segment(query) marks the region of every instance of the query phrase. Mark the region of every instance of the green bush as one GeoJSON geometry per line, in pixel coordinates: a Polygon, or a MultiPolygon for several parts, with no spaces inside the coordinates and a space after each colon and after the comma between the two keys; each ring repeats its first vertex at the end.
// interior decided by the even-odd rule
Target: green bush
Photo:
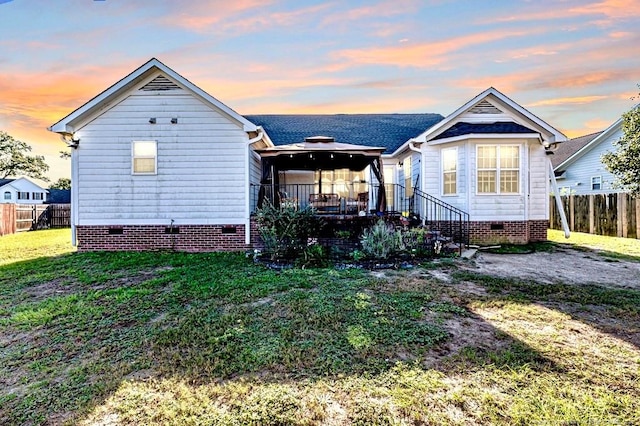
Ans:
{"type": "Polygon", "coordinates": [[[375,225],[370,228],[364,230],[361,240],[362,252],[368,257],[376,259],[386,259],[401,253],[406,249],[401,230],[395,230],[393,226],[380,219],[375,225]]]}
{"type": "Polygon", "coordinates": [[[267,201],[264,206],[257,210],[256,217],[259,232],[264,244],[265,252],[270,255],[272,260],[281,259],[294,259],[304,254],[310,239],[317,237],[323,224],[310,208],[298,210],[290,207],[277,207],[267,201]]]}

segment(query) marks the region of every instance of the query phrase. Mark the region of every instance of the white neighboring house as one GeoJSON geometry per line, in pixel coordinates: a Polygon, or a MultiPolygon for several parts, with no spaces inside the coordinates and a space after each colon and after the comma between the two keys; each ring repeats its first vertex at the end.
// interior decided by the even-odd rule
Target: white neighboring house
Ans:
{"type": "Polygon", "coordinates": [[[14,179],[0,179],[0,202],[5,203],[28,204],[43,204],[47,198],[48,191],[28,179],[24,177],[14,179]]]}
{"type": "Polygon", "coordinates": [[[552,159],[554,166],[554,170],[559,190],[561,195],[573,194],[577,195],[596,194],[619,192],[613,185],[615,178],[601,162],[601,155],[608,151],[614,151],[613,142],[619,140],[622,136],[622,117],[604,131],[572,139],[559,147],[552,159]]]}
{"type": "Polygon", "coordinates": [[[550,166],[548,156],[551,147],[566,140],[566,136],[494,88],[488,88],[441,121],[401,146],[393,155],[404,165],[410,162],[410,169],[401,176],[408,183],[407,175],[411,173],[411,182],[417,182],[421,190],[469,213],[471,241],[483,243],[502,242],[521,242],[546,240],[549,215],[549,190],[550,166]]]}

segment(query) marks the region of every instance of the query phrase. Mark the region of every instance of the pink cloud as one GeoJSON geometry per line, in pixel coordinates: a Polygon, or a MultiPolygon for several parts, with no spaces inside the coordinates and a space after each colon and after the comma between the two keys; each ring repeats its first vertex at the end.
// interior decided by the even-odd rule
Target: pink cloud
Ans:
{"type": "Polygon", "coordinates": [[[469,47],[489,43],[507,38],[520,37],[531,34],[536,31],[513,30],[509,31],[498,30],[488,32],[461,36],[429,43],[402,43],[401,45],[378,48],[348,49],[336,52],[332,55],[338,60],[337,69],[352,65],[374,64],[379,65],[393,65],[403,67],[413,67],[424,68],[438,66],[447,63],[451,60],[451,54],[469,47]]]}

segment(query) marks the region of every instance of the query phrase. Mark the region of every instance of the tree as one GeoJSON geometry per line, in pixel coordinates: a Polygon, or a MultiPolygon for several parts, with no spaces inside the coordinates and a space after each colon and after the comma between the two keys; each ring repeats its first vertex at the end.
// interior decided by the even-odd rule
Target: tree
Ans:
{"type": "Polygon", "coordinates": [[[69,190],[71,189],[71,179],[67,178],[59,178],[57,181],[50,185],[50,189],[54,189],[69,190]]]}
{"type": "Polygon", "coordinates": [[[49,169],[49,167],[45,162],[43,156],[31,156],[27,154],[33,148],[24,142],[17,140],[5,132],[0,131],[0,178],[6,178],[9,176],[16,176],[23,175],[42,180],[49,181],[45,174],[49,169]]]}
{"type": "Polygon", "coordinates": [[[634,195],[640,195],[640,106],[637,106],[622,115],[622,127],[623,135],[618,141],[614,141],[613,144],[615,151],[611,151],[602,155],[601,159],[606,168],[616,177],[615,186],[624,190],[628,191],[634,195]]]}

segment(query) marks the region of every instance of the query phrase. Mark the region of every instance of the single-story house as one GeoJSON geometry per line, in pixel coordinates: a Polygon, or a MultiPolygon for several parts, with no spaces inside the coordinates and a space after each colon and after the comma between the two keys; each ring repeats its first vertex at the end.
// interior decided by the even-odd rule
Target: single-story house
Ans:
{"type": "Polygon", "coordinates": [[[43,204],[47,198],[48,191],[25,177],[21,177],[16,179],[0,179],[0,202],[5,203],[28,204],[43,204]]]}
{"type": "Polygon", "coordinates": [[[604,153],[615,150],[613,143],[622,137],[622,117],[603,131],[572,139],[560,145],[551,158],[557,183],[561,195],[580,195],[612,193],[618,191],[612,186],[615,179],[613,174],[608,171],[601,161],[601,157],[604,153]]]}
{"type": "Polygon", "coordinates": [[[477,243],[545,241],[548,222],[550,165],[546,154],[553,145],[566,140],[563,134],[492,87],[484,91],[446,117],[429,114],[241,115],[155,58],[147,62],[50,127],[72,147],[72,235],[80,250],[120,250],[171,249],[191,251],[243,250],[258,244],[253,212],[265,197],[276,203],[298,207],[313,205],[319,212],[345,220],[361,215],[413,214],[432,225],[450,216],[463,217],[470,241],[477,243]]]}

